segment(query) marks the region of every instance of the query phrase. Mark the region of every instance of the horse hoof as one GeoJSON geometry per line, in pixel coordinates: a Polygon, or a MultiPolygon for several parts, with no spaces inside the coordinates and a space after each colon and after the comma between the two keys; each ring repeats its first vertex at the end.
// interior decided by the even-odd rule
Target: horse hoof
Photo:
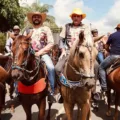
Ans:
{"type": "Polygon", "coordinates": [[[110,117],[111,116],[111,112],[106,112],[106,116],[110,117]]]}

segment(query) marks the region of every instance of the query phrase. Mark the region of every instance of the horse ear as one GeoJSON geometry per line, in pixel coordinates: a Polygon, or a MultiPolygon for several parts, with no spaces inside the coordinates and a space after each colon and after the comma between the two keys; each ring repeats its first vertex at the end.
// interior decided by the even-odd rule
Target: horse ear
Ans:
{"type": "Polygon", "coordinates": [[[83,43],[84,35],[84,31],[82,29],[79,35],[79,45],[83,43]]]}

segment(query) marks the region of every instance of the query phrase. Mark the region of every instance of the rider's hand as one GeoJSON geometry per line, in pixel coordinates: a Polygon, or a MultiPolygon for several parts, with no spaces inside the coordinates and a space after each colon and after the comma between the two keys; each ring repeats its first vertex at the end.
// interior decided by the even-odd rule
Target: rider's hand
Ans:
{"type": "Polygon", "coordinates": [[[39,57],[40,55],[40,53],[39,52],[35,52],[35,56],[39,57]]]}
{"type": "Polygon", "coordinates": [[[63,57],[67,55],[66,52],[67,51],[63,51],[59,58],[59,60],[63,58],[63,57]]]}

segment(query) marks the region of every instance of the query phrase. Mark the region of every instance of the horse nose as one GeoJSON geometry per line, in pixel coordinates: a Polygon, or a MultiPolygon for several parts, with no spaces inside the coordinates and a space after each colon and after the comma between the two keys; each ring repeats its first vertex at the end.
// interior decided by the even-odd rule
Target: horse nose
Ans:
{"type": "Polygon", "coordinates": [[[15,70],[13,70],[12,73],[12,77],[14,80],[18,80],[16,79],[19,78],[19,75],[17,71],[15,70]]]}

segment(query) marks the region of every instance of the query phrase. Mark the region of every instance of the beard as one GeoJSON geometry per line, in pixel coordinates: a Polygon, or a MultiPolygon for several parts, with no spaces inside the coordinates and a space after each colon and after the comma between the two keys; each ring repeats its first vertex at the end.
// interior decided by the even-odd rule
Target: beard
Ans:
{"type": "Polygon", "coordinates": [[[37,20],[34,20],[33,23],[34,25],[38,25],[41,24],[41,21],[37,20]]]}

